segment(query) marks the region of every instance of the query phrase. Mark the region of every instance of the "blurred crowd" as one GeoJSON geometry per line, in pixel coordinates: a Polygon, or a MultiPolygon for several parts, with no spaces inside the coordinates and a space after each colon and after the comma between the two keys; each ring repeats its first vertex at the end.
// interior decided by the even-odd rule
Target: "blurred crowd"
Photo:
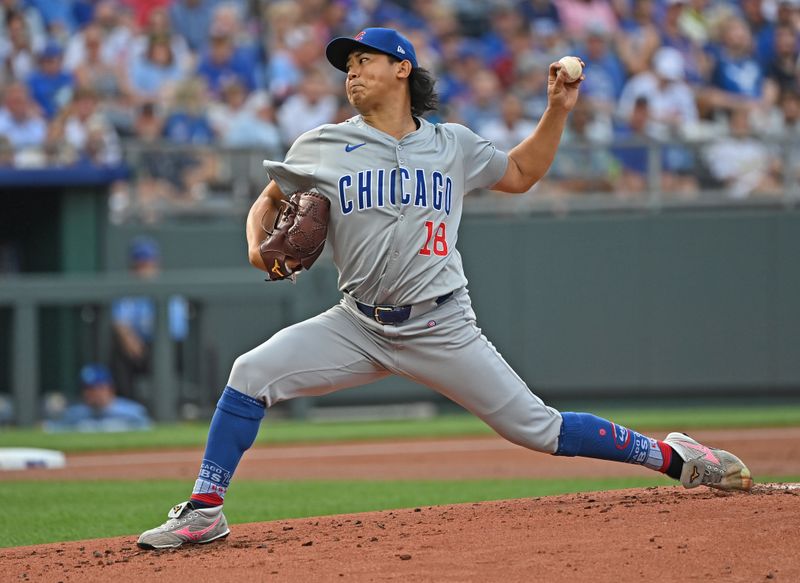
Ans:
{"type": "Polygon", "coordinates": [[[0,0],[0,167],[119,164],[129,146],[192,146],[192,153],[164,156],[156,150],[137,158],[138,188],[153,195],[196,200],[220,172],[215,147],[249,148],[280,155],[303,132],[320,124],[344,120],[354,113],[343,97],[343,74],[327,65],[324,46],[335,35],[351,36],[366,26],[390,26],[402,31],[414,42],[421,64],[436,74],[442,107],[431,120],[463,122],[507,151],[531,131],[545,108],[548,65],[564,55],[576,54],[586,63],[582,97],[570,119],[557,160],[543,187],[550,192],[641,192],[648,183],[653,157],[647,148],[626,143],[659,143],[660,188],[688,195],[708,186],[723,187],[734,197],[781,190],[787,171],[799,167],[778,141],[800,137],[800,71],[798,67],[800,0],[563,0],[295,0],[0,0]]]}

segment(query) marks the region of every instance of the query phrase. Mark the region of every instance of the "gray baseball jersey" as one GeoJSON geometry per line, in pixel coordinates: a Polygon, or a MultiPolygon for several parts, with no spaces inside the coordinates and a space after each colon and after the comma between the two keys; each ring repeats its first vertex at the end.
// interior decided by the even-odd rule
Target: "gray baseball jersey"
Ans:
{"type": "Polygon", "coordinates": [[[291,398],[320,395],[377,380],[394,373],[431,387],[475,414],[507,439],[532,449],[553,453],[557,447],[562,418],[559,412],[545,405],[516,374],[478,328],[456,244],[464,193],[497,183],[506,171],[507,156],[465,127],[455,124],[433,124],[421,119],[419,128],[399,141],[369,126],[358,116],[338,125],[324,125],[305,134],[294,144],[283,163],[264,161],[265,168],[286,196],[298,190],[315,190],[331,199],[328,239],[339,274],[339,287],[346,292],[340,304],[315,317],[285,328],[235,361],[227,385],[263,401],[269,406],[291,398]],[[408,319],[391,325],[366,316],[355,300],[372,305],[413,306],[408,319]]]}
{"type": "Polygon", "coordinates": [[[456,248],[457,234],[462,212],[463,195],[473,189],[492,186],[504,175],[508,156],[465,127],[457,124],[433,124],[421,118],[419,128],[399,141],[365,123],[359,115],[339,124],[323,125],[301,136],[293,145],[283,163],[265,161],[264,166],[286,196],[299,190],[315,190],[329,198],[331,203],[328,243],[333,248],[333,260],[340,274],[339,287],[367,304],[408,305],[438,297],[466,285],[461,258],[456,248]]]}

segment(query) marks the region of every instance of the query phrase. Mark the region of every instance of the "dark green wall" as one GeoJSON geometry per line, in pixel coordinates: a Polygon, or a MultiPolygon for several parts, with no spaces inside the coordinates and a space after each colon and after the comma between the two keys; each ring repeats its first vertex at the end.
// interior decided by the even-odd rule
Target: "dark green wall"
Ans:
{"type": "MultiPolygon", "coordinates": [[[[25,187],[4,187],[0,199],[0,244],[8,245],[15,250],[21,273],[92,273],[102,269],[101,259],[107,212],[106,188],[102,186],[72,187],[25,187]]],[[[81,365],[79,344],[85,344],[88,328],[78,309],[45,307],[40,316],[40,351],[48,356],[48,366],[41,369],[42,386],[47,390],[75,392],[77,388],[77,373],[81,365]]],[[[0,309],[0,388],[10,386],[10,330],[12,323],[10,312],[0,309]]]]}
{"type": "Polygon", "coordinates": [[[469,220],[462,231],[461,248],[484,330],[530,383],[549,389],[683,388],[726,389],[736,388],[800,386],[800,265],[793,250],[800,249],[800,214],[777,211],[737,211],[615,216],[597,215],[563,219],[469,220]],[[508,256],[495,263],[497,279],[485,276],[488,259],[480,255],[491,248],[511,250],[508,256]]]}
{"type": "MultiPolygon", "coordinates": [[[[585,393],[608,395],[617,391],[641,394],[676,391],[716,393],[741,389],[800,389],[800,219],[800,212],[778,209],[669,211],[661,214],[596,214],[562,217],[464,217],[459,242],[479,322],[489,338],[533,388],[545,396],[585,393]]],[[[204,376],[209,383],[222,386],[235,356],[262,341],[283,325],[314,314],[338,301],[334,274],[329,262],[315,266],[316,277],[303,276],[295,287],[301,304],[293,306],[211,304],[203,307],[203,347],[206,366],[215,369],[204,376]]],[[[150,232],[163,244],[165,268],[246,266],[244,237],[240,221],[180,225],[150,232]]],[[[124,249],[129,238],[143,231],[128,227],[110,230],[105,264],[111,268],[124,269],[124,249]]],[[[410,385],[393,381],[383,391],[411,393],[410,385]]],[[[346,394],[330,400],[348,400],[346,394]]]]}

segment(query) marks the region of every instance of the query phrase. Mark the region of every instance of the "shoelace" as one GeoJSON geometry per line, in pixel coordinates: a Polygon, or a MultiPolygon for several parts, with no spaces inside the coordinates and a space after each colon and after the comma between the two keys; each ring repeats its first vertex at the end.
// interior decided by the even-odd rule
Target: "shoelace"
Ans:
{"type": "Polygon", "coordinates": [[[179,526],[184,523],[189,521],[189,520],[195,512],[191,510],[186,516],[175,518],[170,518],[169,520],[162,524],[162,527],[175,527],[179,526]]]}

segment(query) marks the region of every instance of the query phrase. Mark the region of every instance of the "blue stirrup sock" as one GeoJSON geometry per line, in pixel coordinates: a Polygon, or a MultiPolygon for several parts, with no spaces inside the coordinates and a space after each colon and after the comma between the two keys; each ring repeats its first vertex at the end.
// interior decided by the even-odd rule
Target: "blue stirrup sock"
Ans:
{"type": "Polygon", "coordinates": [[[648,437],[605,419],[586,413],[564,412],[562,416],[562,426],[560,431],[558,448],[554,455],[587,457],[643,465],[651,469],[666,473],[672,461],[672,449],[665,443],[648,437]]]}
{"type": "Polygon", "coordinates": [[[265,415],[265,403],[227,386],[219,399],[211,422],[205,451],[198,477],[195,483],[190,500],[195,509],[221,505],[233,474],[244,452],[251,447],[257,435],[261,421],[265,415]]]}

